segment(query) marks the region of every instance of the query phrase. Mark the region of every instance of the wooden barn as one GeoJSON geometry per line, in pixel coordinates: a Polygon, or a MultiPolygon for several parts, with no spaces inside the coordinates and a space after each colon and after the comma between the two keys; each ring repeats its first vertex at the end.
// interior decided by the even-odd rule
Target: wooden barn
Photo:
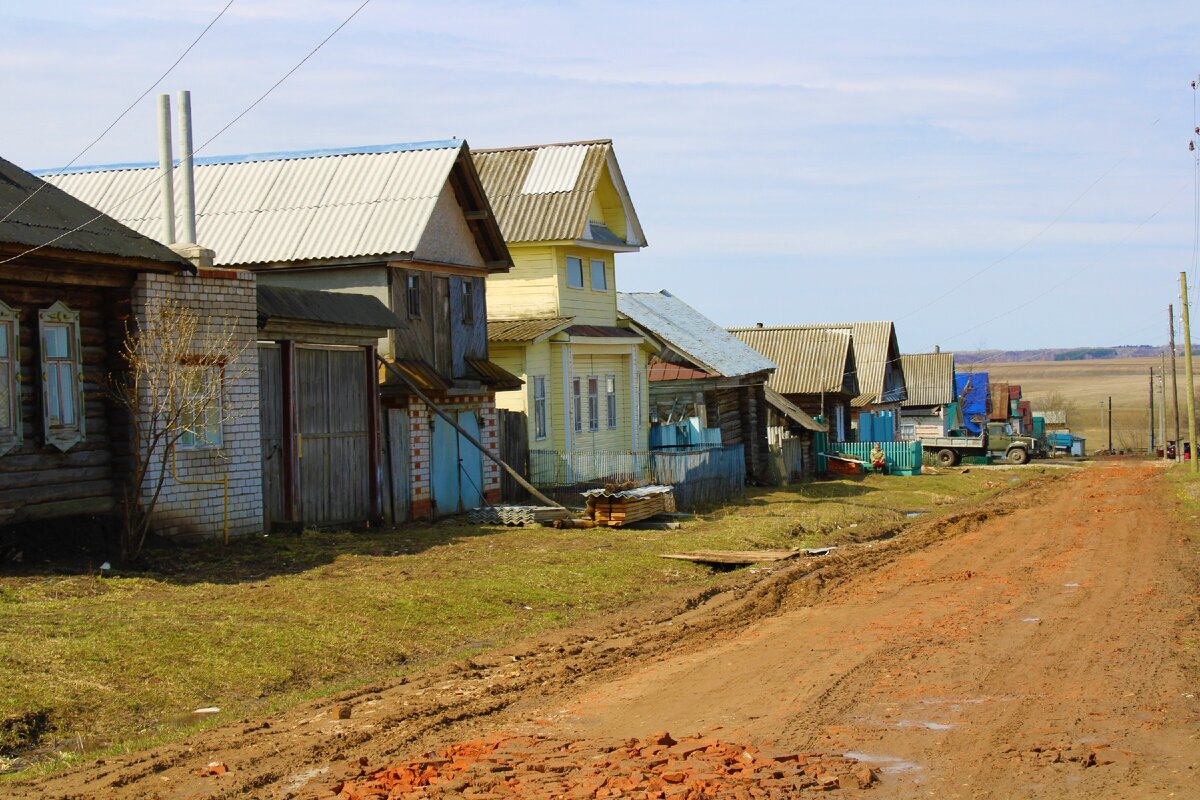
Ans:
{"type": "Polygon", "coordinates": [[[0,157],[0,253],[0,525],[78,515],[103,515],[115,511],[128,454],[128,426],[107,399],[106,376],[120,368],[118,355],[131,314],[132,290],[140,274],[178,275],[194,271],[193,265],[166,247],[134,232],[0,157]]]}
{"type": "Polygon", "coordinates": [[[776,365],[671,293],[663,290],[658,292],[618,293],[618,307],[621,317],[658,347],[648,366],[651,424],[661,427],[695,419],[703,426],[718,432],[720,445],[742,444],[748,478],[762,483],[771,480],[768,446],[768,408],[765,385],[776,365]]]}

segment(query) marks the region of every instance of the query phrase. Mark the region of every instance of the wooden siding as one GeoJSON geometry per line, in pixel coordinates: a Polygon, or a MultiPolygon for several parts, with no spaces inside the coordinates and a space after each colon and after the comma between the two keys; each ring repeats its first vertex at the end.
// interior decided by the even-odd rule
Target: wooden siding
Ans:
{"type": "MultiPolygon", "coordinates": [[[[405,320],[403,309],[394,307],[391,300],[391,275],[388,267],[381,265],[357,267],[343,267],[309,270],[269,270],[256,273],[257,282],[262,285],[287,287],[301,289],[361,294],[375,297],[405,320]]],[[[386,357],[392,357],[392,342],[390,337],[385,336],[378,341],[379,352],[386,357]]]]}
{"type": "Polygon", "coordinates": [[[263,486],[264,528],[270,530],[272,523],[286,521],[286,511],[284,501],[283,395],[281,351],[279,345],[260,345],[258,349],[259,361],[259,403],[261,444],[263,469],[263,486]]]}
{"type": "Polygon", "coordinates": [[[23,259],[19,271],[22,278],[37,278],[56,281],[43,286],[0,279],[0,298],[18,313],[20,322],[21,414],[24,442],[0,458],[0,518],[15,522],[76,514],[110,512],[121,489],[120,482],[128,466],[128,423],[107,401],[107,377],[120,367],[116,357],[130,312],[131,273],[117,274],[86,265],[76,270],[60,270],[52,263],[43,264],[35,259],[23,259]],[[86,426],[86,437],[65,452],[43,445],[42,412],[40,393],[40,350],[37,340],[37,313],[58,300],[79,313],[86,426]]]}
{"type": "Polygon", "coordinates": [[[554,247],[556,273],[559,289],[558,315],[575,317],[575,324],[617,325],[617,308],[613,254],[607,251],[577,247],[554,247]],[[568,288],[566,261],[568,256],[580,258],[583,263],[584,288],[568,288]],[[590,260],[602,260],[605,265],[606,290],[596,290],[591,288],[590,260]]]}
{"type": "Polygon", "coordinates": [[[507,273],[494,273],[487,276],[487,290],[489,311],[494,318],[501,319],[553,316],[558,314],[559,304],[559,281],[555,248],[547,245],[529,247],[509,245],[515,266],[507,273]]]}

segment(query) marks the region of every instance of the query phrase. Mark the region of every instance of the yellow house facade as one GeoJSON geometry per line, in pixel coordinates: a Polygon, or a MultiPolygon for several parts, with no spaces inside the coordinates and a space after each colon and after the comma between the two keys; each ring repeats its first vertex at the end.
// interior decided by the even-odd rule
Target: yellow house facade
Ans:
{"type": "Polygon", "coordinates": [[[627,452],[649,449],[647,358],[654,346],[618,318],[615,267],[617,254],[639,251],[646,243],[614,155],[610,140],[473,151],[480,177],[515,264],[508,274],[490,274],[487,280],[489,353],[493,361],[526,382],[521,390],[497,393],[498,407],[527,414],[529,449],[560,452],[569,467],[572,454],[588,451],[627,452]]]}

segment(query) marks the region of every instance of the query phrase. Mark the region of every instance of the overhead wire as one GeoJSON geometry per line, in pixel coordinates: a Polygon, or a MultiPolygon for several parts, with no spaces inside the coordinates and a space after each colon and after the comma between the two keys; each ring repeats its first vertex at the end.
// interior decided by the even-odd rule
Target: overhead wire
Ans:
{"type": "MultiPolygon", "coordinates": [[[[225,14],[236,0],[229,0],[166,70],[131,103],[97,136],[55,174],[61,175],[72,166],[106,136],[132,109],[165,80],[225,14]]],[[[18,210],[41,191],[45,185],[44,181],[32,192],[27,195],[0,219],[0,224],[6,221],[18,210]]]]}
{"type": "MultiPolygon", "coordinates": [[[[193,149],[189,155],[195,156],[250,112],[271,94],[330,41],[339,32],[355,18],[373,0],[363,0],[351,13],[314,47],[255,100],[200,145],[193,149]]],[[[45,248],[107,216],[103,211],[75,227],[56,236],[48,241],[0,261],[1,266],[45,248]]],[[[111,205],[109,209],[116,209],[148,190],[158,185],[160,176],[156,175],[154,179],[141,188],[111,205]]]]}

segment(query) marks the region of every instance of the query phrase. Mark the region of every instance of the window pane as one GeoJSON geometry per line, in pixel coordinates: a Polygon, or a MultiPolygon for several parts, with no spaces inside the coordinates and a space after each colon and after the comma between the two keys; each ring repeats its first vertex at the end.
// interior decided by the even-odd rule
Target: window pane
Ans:
{"type": "Polygon", "coordinates": [[[43,338],[46,358],[69,358],[68,331],[66,326],[54,325],[46,325],[43,331],[43,338]]]}
{"type": "Polygon", "coordinates": [[[59,374],[56,368],[49,368],[46,373],[47,408],[48,408],[49,423],[51,427],[56,427],[62,424],[60,415],[59,386],[59,374]]]}
{"type": "Polygon", "coordinates": [[[605,268],[605,262],[602,260],[591,260],[591,288],[595,290],[607,290],[605,268]]]}
{"type": "Polygon", "coordinates": [[[73,365],[68,363],[59,365],[60,380],[59,382],[62,407],[61,424],[65,426],[73,426],[76,422],[75,404],[76,394],[76,384],[73,365]]]}
{"type": "Polygon", "coordinates": [[[566,261],[567,265],[567,283],[570,288],[584,288],[583,273],[583,265],[581,259],[574,257],[567,257],[566,261]]]}
{"type": "Polygon", "coordinates": [[[7,359],[9,350],[9,339],[11,335],[11,324],[7,322],[0,322],[0,359],[7,359]]]}

